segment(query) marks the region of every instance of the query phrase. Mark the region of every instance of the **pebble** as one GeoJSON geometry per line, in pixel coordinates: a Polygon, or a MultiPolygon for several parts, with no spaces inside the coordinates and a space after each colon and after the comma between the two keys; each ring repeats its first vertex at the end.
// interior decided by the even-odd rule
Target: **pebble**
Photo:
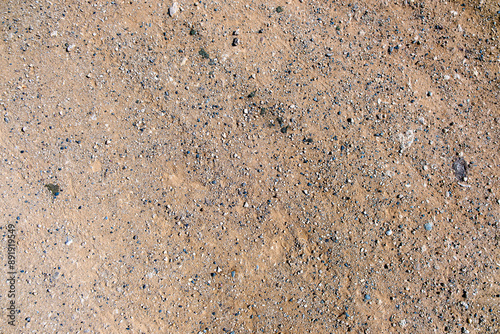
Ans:
{"type": "Polygon", "coordinates": [[[455,177],[456,177],[458,181],[467,181],[468,163],[461,157],[454,161],[452,165],[452,169],[453,169],[455,173],[455,177]]]}
{"type": "Polygon", "coordinates": [[[369,294],[365,294],[364,298],[366,302],[367,301],[371,299],[371,295],[369,294]]]}
{"type": "Polygon", "coordinates": [[[171,6],[170,8],[169,6],[169,15],[172,17],[177,14],[178,10],[179,12],[179,7],[177,2],[174,2],[171,6]]]}
{"type": "Polygon", "coordinates": [[[429,222],[427,223],[425,223],[424,226],[425,230],[430,231],[431,231],[433,227],[433,223],[429,222]]]}
{"type": "Polygon", "coordinates": [[[386,231],[386,235],[389,236],[391,236],[393,233],[393,231],[389,229],[389,230],[386,231]]]}
{"type": "Polygon", "coordinates": [[[234,38],[232,44],[232,46],[236,46],[239,45],[240,41],[238,38],[234,38]]]}

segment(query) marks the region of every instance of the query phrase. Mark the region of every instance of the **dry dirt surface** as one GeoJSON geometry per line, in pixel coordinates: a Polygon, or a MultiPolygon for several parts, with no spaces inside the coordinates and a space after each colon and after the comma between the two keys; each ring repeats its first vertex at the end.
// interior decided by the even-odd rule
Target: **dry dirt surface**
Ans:
{"type": "Polygon", "coordinates": [[[88,1],[2,1],[0,3],[0,174],[0,264],[0,333],[500,333],[500,189],[499,35],[500,5],[495,1],[420,1],[416,0],[302,1],[88,1]]]}

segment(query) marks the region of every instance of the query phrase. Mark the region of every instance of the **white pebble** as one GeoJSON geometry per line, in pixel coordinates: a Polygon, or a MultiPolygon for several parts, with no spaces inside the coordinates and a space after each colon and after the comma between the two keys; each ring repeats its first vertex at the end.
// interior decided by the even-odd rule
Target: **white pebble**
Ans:
{"type": "Polygon", "coordinates": [[[179,7],[177,1],[176,3],[175,1],[169,9],[169,15],[172,17],[179,11],[179,7]]]}

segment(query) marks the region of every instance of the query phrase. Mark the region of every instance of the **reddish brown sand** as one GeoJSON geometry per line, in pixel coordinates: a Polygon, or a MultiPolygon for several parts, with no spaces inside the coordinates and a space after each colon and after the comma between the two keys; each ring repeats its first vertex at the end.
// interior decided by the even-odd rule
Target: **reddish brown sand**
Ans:
{"type": "Polygon", "coordinates": [[[400,0],[237,2],[178,1],[177,10],[171,1],[5,1],[1,1],[0,82],[1,226],[0,333],[348,333],[496,333],[500,332],[499,179],[500,174],[499,45],[500,5],[495,1],[424,1],[400,0]],[[466,178],[456,176],[452,166],[462,156],[466,178]],[[15,249],[9,266],[9,236],[15,231],[15,249]],[[8,305],[16,303],[11,325],[8,305]],[[9,297],[10,282],[14,282],[15,297],[9,297]],[[10,271],[15,271],[15,281],[8,281],[10,271]]]}

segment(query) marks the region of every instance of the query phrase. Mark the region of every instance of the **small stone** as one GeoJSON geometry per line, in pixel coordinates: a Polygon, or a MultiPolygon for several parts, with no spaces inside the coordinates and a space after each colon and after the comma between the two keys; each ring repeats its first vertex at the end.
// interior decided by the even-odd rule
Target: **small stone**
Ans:
{"type": "Polygon", "coordinates": [[[177,14],[178,10],[179,12],[179,7],[177,2],[174,2],[169,8],[169,15],[172,17],[177,14]]]}
{"type": "Polygon", "coordinates": [[[68,238],[65,243],[67,245],[71,245],[73,242],[74,241],[70,238],[68,238]]]}
{"type": "Polygon", "coordinates": [[[386,235],[389,236],[391,236],[393,233],[393,231],[389,229],[389,230],[386,231],[386,235]]]}
{"type": "Polygon", "coordinates": [[[50,184],[46,184],[45,186],[52,194],[55,197],[59,195],[60,189],[59,185],[55,184],[54,184],[48,183],[50,184]]]}
{"type": "Polygon", "coordinates": [[[235,270],[231,271],[231,275],[234,279],[235,275],[235,271],[233,271],[235,270]]]}
{"type": "Polygon", "coordinates": [[[73,44],[69,45],[68,45],[66,49],[67,52],[71,52],[75,47],[75,45],[73,44]]]}
{"type": "Polygon", "coordinates": [[[425,223],[424,226],[425,230],[427,231],[431,231],[433,227],[433,223],[431,222],[427,222],[429,223],[425,223]]]}
{"type": "Polygon", "coordinates": [[[371,295],[369,294],[365,294],[364,298],[366,302],[367,301],[371,299],[371,295]]]}
{"type": "Polygon", "coordinates": [[[206,59],[210,59],[210,57],[208,53],[202,48],[201,48],[198,53],[202,56],[202,58],[206,59]]]}
{"type": "Polygon", "coordinates": [[[232,44],[232,46],[236,46],[239,45],[240,41],[238,38],[234,38],[232,44]]]}
{"type": "Polygon", "coordinates": [[[453,169],[455,173],[455,176],[459,182],[460,180],[461,182],[466,181],[467,175],[468,164],[467,163],[461,156],[460,158],[454,161],[452,165],[452,169],[453,169]]]}
{"type": "Polygon", "coordinates": [[[238,36],[240,33],[239,29],[236,29],[233,33],[234,36],[238,36]]]}
{"type": "Polygon", "coordinates": [[[243,206],[245,207],[243,208],[248,208],[249,206],[248,202],[245,202],[243,206]]]}

